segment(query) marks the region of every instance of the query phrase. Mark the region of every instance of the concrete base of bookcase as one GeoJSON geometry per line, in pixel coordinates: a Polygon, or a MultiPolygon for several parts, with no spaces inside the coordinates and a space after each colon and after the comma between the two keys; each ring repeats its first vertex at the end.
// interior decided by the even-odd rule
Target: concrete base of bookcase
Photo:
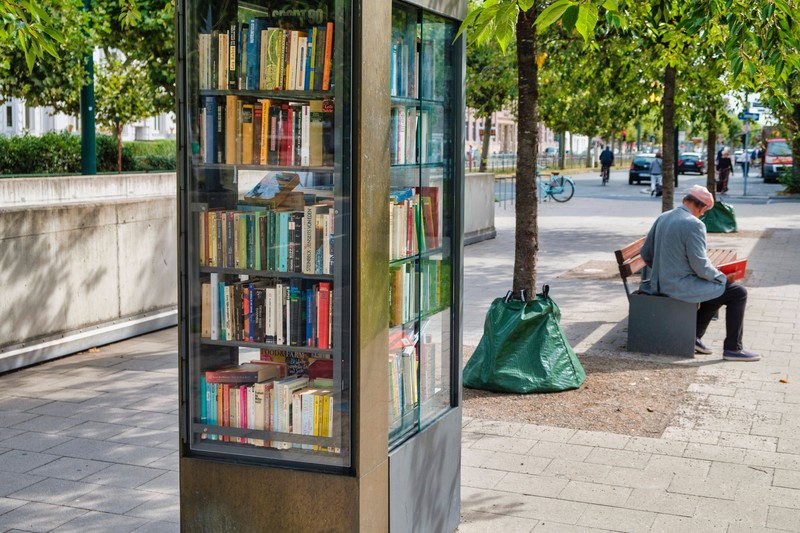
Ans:
{"type": "Polygon", "coordinates": [[[386,506],[359,504],[360,494],[385,493],[386,475],[368,475],[360,479],[348,476],[218,462],[184,457],[180,461],[180,528],[183,533],[208,532],[291,532],[310,531],[349,532],[374,530],[364,524],[375,523],[386,524],[386,506]],[[370,517],[365,515],[378,512],[383,517],[370,517]]]}
{"type": "Polygon", "coordinates": [[[449,411],[434,424],[419,433],[393,451],[389,457],[389,520],[391,533],[399,533],[413,531],[452,532],[459,526],[460,517],[461,407],[449,411]]]}

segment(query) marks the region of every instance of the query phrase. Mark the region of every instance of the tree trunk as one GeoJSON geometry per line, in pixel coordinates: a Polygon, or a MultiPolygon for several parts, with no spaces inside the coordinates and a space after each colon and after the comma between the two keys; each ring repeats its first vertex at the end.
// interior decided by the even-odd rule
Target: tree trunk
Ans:
{"type": "Polygon", "coordinates": [[[122,173],[122,139],[121,137],[122,125],[120,122],[117,126],[117,138],[118,160],[118,173],[122,173]]]}
{"type": "Polygon", "coordinates": [[[558,149],[559,169],[563,170],[565,167],[565,130],[561,129],[558,133],[559,136],[558,149]]]}
{"type": "Polygon", "coordinates": [[[517,162],[515,256],[513,276],[513,291],[517,294],[524,289],[532,298],[535,294],[537,258],[538,247],[537,196],[536,166],[538,154],[538,95],[537,35],[534,25],[538,1],[526,12],[520,11],[516,25],[519,96],[518,107],[518,147],[517,162]]]}
{"type": "Polygon", "coordinates": [[[675,153],[674,132],[676,73],[676,68],[668,65],[665,70],[664,81],[663,112],[662,155],[662,212],[668,211],[674,207],[675,160],[675,153]]]}
{"type": "Polygon", "coordinates": [[[717,132],[716,131],[716,110],[711,110],[708,125],[708,135],[706,159],[707,159],[707,177],[706,186],[711,193],[716,197],[716,160],[715,162],[717,132]]]}
{"type": "MultiPolygon", "coordinates": [[[[796,97],[792,102],[793,106],[792,115],[792,123],[789,132],[792,156],[792,167],[791,171],[794,184],[800,183],[800,131],[797,130],[800,128],[800,102],[796,97]]],[[[763,160],[762,162],[762,169],[763,167],[763,160]]],[[[791,191],[796,193],[798,191],[791,191]]]]}
{"type": "Polygon", "coordinates": [[[484,119],[484,132],[480,154],[479,172],[484,173],[487,171],[488,154],[491,134],[492,120],[491,114],[484,119]]]}

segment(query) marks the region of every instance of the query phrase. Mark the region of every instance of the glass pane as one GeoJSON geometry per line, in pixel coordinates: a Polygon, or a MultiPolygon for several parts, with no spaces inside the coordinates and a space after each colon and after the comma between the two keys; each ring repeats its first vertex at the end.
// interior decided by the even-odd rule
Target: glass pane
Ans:
{"type": "Polygon", "coordinates": [[[452,365],[453,321],[451,297],[454,214],[454,142],[457,125],[452,101],[453,87],[452,44],[455,28],[454,23],[401,4],[394,4],[391,58],[390,160],[391,166],[390,218],[389,223],[390,344],[389,353],[390,444],[395,445],[433,421],[452,406],[452,365]]]}
{"type": "Polygon", "coordinates": [[[282,2],[263,0],[251,3],[222,0],[194,1],[187,7],[189,110],[192,162],[187,195],[190,211],[187,279],[191,304],[188,316],[190,407],[190,449],[202,453],[341,467],[350,465],[349,368],[347,340],[349,336],[349,274],[345,260],[349,255],[349,159],[346,135],[349,100],[339,80],[349,72],[349,2],[334,0],[295,2],[289,11],[282,2]]]}

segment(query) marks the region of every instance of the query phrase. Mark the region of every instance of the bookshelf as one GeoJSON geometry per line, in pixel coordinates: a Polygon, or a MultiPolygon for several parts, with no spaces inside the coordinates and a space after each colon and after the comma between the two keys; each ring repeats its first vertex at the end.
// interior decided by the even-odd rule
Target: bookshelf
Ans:
{"type": "Polygon", "coordinates": [[[465,0],[422,0],[406,3],[365,0],[178,0],[178,12],[179,284],[181,530],[186,531],[266,530],[279,531],[452,531],[458,526],[460,498],[460,298],[463,214],[463,39],[453,40],[466,11],[465,0]]]}
{"type": "Polygon", "coordinates": [[[453,312],[452,268],[457,255],[455,234],[456,192],[455,159],[456,131],[453,126],[459,119],[455,107],[453,79],[457,68],[451,49],[458,26],[452,21],[409,4],[395,3],[393,7],[390,64],[390,177],[389,213],[390,249],[389,386],[390,402],[389,416],[390,446],[394,447],[427,426],[456,404],[457,399],[453,393],[453,337],[457,330],[453,323],[459,316],[453,312]]]}
{"type": "Polygon", "coordinates": [[[338,0],[307,2],[302,9],[282,9],[278,2],[187,1],[185,79],[188,102],[186,136],[192,153],[186,171],[186,291],[187,361],[185,379],[187,409],[186,436],[190,452],[237,460],[344,469],[350,466],[350,422],[346,406],[350,401],[348,297],[341,288],[348,285],[349,228],[347,222],[349,147],[344,135],[350,105],[343,78],[350,66],[345,51],[350,37],[345,30],[348,5],[338,0]],[[242,374],[229,384],[216,379],[220,369],[255,363],[274,371],[257,379],[242,374]]]}

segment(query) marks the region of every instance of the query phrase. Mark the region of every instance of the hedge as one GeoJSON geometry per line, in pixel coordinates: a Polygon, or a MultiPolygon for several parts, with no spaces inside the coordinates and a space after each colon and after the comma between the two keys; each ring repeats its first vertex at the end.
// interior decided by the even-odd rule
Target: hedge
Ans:
{"type": "MultiPolygon", "coordinates": [[[[17,136],[0,136],[0,175],[51,174],[55,175],[76,174],[81,172],[81,137],[65,132],[49,132],[39,137],[28,134],[17,136]]],[[[175,140],[163,141],[143,141],[123,142],[122,151],[122,171],[174,171],[176,167],[175,140]]],[[[96,159],[98,172],[117,172],[117,140],[109,135],[96,135],[96,159]]]]}

